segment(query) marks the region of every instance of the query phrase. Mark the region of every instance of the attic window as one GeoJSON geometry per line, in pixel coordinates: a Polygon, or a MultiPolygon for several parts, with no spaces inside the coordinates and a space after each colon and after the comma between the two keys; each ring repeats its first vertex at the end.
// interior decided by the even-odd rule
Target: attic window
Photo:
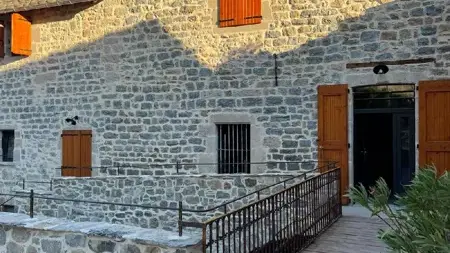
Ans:
{"type": "Polygon", "coordinates": [[[0,57],[4,57],[6,54],[11,56],[18,55],[27,56],[31,55],[31,21],[26,17],[18,13],[14,13],[7,18],[0,20],[0,57]]]}
{"type": "Polygon", "coordinates": [[[262,19],[261,0],[219,0],[219,27],[229,27],[246,25],[257,24],[261,23],[262,19]]]}

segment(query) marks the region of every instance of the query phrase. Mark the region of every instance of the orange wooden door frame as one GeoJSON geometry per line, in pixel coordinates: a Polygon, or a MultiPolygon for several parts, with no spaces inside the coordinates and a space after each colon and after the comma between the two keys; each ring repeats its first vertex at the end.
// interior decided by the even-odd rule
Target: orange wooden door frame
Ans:
{"type": "MultiPolygon", "coordinates": [[[[341,195],[347,194],[349,185],[348,154],[348,84],[340,84],[338,85],[318,85],[318,140],[317,138],[318,149],[319,165],[323,165],[326,161],[336,161],[341,169],[341,195]]],[[[348,197],[341,196],[342,204],[348,204],[349,200],[348,197]]]]}
{"type": "Polygon", "coordinates": [[[419,167],[422,167],[426,165],[435,165],[439,173],[444,173],[445,170],[450,171],[450,80],[432,80],[428,81],[420,81],[419,84],[419,167]]]}

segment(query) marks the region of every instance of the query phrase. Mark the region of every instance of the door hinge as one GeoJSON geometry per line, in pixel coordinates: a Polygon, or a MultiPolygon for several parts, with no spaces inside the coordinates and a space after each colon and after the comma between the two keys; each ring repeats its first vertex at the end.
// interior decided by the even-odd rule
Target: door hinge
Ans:
{"type": "Polygon", "coordinates": [[[417,149],[419,149],[419,144],[416,145],[417,149]]]}
{"type": "Polygon", "coordinates": [[[351,147],[349,142],[348,144],[348,148],[350,148],[351,147]]]}
{"type": "Polygon", "coordinates": [[[418,91],[419,90],[419,86],[416,86],[416,90],[418,91]]]}
{"type": "Polygon", "coordinates": [[[348,90],[348,94],[350,94],[350,89],[346,89],[348,90]]]}

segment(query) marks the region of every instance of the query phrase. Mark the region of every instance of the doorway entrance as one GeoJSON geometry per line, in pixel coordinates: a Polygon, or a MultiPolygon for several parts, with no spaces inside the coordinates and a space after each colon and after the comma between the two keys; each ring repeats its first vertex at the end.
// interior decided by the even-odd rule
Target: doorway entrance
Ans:
{"type": "Polygon", "coordinates": [[[415,169],[415,89],[415,84],[390,84],[386,85],[377,85],[361,86],[353,88],[354,114],[354,184],[357,185],[361,183],[366,187],[374,185],[376,181],[381,177],[385,180],[393,194],[401,194],[404,190],[404,185],[407,185],[412,180],[415,169]]]}

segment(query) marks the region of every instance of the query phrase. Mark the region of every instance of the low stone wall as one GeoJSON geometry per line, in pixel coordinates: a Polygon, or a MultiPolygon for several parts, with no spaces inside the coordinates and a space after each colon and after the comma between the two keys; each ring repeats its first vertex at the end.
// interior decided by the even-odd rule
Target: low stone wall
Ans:
{"type": "Polygon", "coordinates": [[[42,217],[38,217],[31,219],[24,214],[0,213],[0,252],[17,253],[36,253],[40,252],[49,253],[59,253],[63,252],[72,253],[110,253],[114,252],[127,253],[201,253],[201,248],[200,243],[201,235],[197,233],[193,233],[180,237],[176,233],[153,229],[146,229],[128,226],[103,223],[87,222],[74,222],[54,218],[42,217]]]}
{"type": "MultiPolygon", "coordinates": [[[[212,174],[210,175],[183,175],[161,176],[125,176],[82,178],[58,178],[53,181],[53,197],[68,199],[134,204],[174,208],[178,208],[178,201],[183,202],[183,209],[203,210],[215,207],[223,203],[252,192],[272,184],[297,176],[299,174],[224,175],[212,174]]],[[[173,231],[178,230],[178,210],[160,210],[152,208],[142,208],[111,205],[92,204],[63,201],[48,200],[36,198],[34,208],[35,213],[53,217],[65,218],[77,221],[101,221],[113,223],[133,225],[146,228],[160,228],[173,231]]],[[[202,221],[223,213],[224,209],[207,212],[183,212],[183,220],[190,221],[202,221]]],[[[257,195],[253,195],[227,206],[228,211],[238,208],[257,199],[257,195]]],[[[23,199],[16,202],[19,212],[27,213],[29,209],[28,200],[23,199]]],[[[260,198],[279,191],[285,186],[281,184],[262,192],[260,198]]],[[[304,180],[302,176],[286,182],[286,187],[304,180]]]]}

